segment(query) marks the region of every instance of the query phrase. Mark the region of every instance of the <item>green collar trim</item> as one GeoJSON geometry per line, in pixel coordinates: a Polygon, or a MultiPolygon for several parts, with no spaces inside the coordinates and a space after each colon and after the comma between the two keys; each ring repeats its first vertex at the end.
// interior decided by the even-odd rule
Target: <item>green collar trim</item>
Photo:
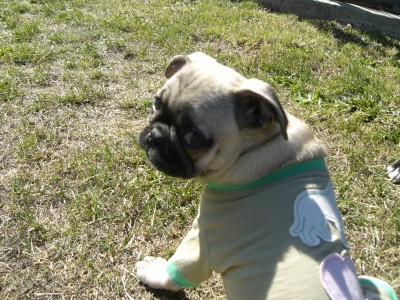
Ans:
{"type": "Polygon", "coordinates": [[[286,178],[290,176],[309,171],[318,170],[327,170],[324,158],[302,162],[279,169],[259,180],[253,182],[242,184],[221,184],[214,182],[208,182],[207,188],[214,190],[225,191],[230,191],[243,190],[253,188],[273,182],[275,182],[286,178]]]}

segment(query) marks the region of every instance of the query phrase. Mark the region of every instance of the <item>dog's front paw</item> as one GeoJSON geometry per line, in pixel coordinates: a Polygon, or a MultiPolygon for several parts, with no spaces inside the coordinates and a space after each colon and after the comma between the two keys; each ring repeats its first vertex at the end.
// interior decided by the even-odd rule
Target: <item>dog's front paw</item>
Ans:
{"type": "Polygon", "coordinates": [[[136,273],[139,280],[150,287],[156,289],[164,289],[172,291],[179,291],[181,288],[175,285],[168,275],[166,267],[167,265],[167,261],[160,257],[145,257],[143,261],[136,262],[136,273]]]}
{"type": "Polygon", "coordinates": [[[390,179],[392,183],[400,184],[400,159],[391,164],[387,167],[387,172],[390,179]]]}

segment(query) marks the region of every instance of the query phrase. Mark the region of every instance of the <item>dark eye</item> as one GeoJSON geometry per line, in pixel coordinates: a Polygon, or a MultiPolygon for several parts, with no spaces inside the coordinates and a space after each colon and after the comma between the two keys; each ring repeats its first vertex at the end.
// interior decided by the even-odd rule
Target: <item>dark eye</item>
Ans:
{"type": "Polygon", "coordinates": [[[163,103],[162,105],[162,100],[158,97],[156,97],[153,103],[153,111],[158,111],[162,109],[163,103]]]}
{"type": "Polygon", "coordinates": [[[191,148],[195,148],[200,147],[203,145],[204,141],[205,140],[203,135],[201,133],[194,129],[190,130],[192,131],[187,132],[183,135],[183,139],[186,145],[191,148]]]}

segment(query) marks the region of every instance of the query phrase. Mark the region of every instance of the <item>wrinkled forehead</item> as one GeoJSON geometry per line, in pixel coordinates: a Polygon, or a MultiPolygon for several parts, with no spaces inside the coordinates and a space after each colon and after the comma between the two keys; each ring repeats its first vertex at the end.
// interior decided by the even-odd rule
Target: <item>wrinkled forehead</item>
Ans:
{"type": "Polygon", "coordinates": [[[213,98],[218,98],[224,95],[230,94],[233,91],[238,88],[245,78],[232,69],[215,62],[195,62],[184,66],[183,68],[168,80],[162,88],[158,91],[157,96],[170,106],[174,106],[189,101],[194,101],[203,102],[200,100],[205,100],[209,101],[213,98]]]}

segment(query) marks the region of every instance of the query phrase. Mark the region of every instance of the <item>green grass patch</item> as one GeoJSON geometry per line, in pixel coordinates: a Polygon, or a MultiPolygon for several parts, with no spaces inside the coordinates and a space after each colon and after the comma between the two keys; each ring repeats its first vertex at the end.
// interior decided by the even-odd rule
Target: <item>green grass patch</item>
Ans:
{"type": "Polygon", "coordinates": [[[400,42],[383,36],[368,34],[333,22],[304,20],[294,16],[268,12],[254,1],[200,0],[196,1],[92,0],[51,1],[43,0],[0,0],[0,299],[34,298],[167,299],[187,297],[191,299],[223,299],[223,287],[218,277],[198,288],[176,295],[150,292],[137,282],[133,272],[135,262],[145,255],[171,256],[195,217],[203,185],[195,180],[186,181],[169,178],[150,168],[137,142],[138,134],[149,116],[153,96],[164,81],[163,72],[170,58],[177,54],[203,51],[247,76],[262,79],[274,85],[286,110],[310,123],[319,137],[327,142],[331,155],[327,161],[336,189],[339,206],[344,216],[345,228],[359,272],[387,280],[400,294],[399,252],[400,234],[400,189],[386,180],[385,166],[400,156],[400,42]]]}

